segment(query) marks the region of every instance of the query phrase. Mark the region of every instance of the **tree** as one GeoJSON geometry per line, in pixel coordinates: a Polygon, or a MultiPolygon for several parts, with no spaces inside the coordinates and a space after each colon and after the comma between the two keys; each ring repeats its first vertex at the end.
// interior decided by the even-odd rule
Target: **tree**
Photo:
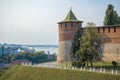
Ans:
{"type": "Polygon", "coordinates": [[[82,36],[82,32],[81,28],[78,28],[78,29],[74,34],[73,38],[72,43],[70,54],[72,59],[77,60],[79,60],[79,56],[77,55],[77,51],[78,51],[80,47],[80,42],[79,44],[80,40],[81,36],[82,36]]]}
{"type": "Polygon", "coordinates": [[[114,9],[113,5],[109,4],[107,9],[106,12],[104,20],[104,25],[114,25],[114,9]]]}
{"type": "Polygon", "coordinates": [[[118,24],[120,24],[120,15],[118,18],[118,24]]]}
{"type": "Polygon", "coordinates": [[[103,21],[104,25],[111,25],[120,24],[119,22],[119,18],[117,13],[114,9],[114,6],[111,4],[109,4],[106,10],[105,16],[104,19],[104,23],[103,21]]]}
{"type": "Polygon", "coordinates": [[[114,24],[119,24],[119,17],[116,11],[114,11],[114,24]]]}
{"type": "Polygon", "coordinates": [[[10,53],[11,54],[6,54],[2,57],[8,62],[13,61],[15,58],[14,54],[10,53]]]}
{"type": "Polygon", "coordinates": [[[88,62],[92,63],[91,64],[91,67],[93,67],[93,61],[96,60],[100,60],[101,44],[100,46],[101,42],[100,40],[101,40],[99,35],[97,31],[97,28],[96,28],[94,23],[88,23],[86,27],[84,29],[83,34],[80,40],[80,46],[81,46],[78,52],[79,56],[81,59],[81,60],[85,60],[85,61],[87,64],[88,67],[88,62]]]}

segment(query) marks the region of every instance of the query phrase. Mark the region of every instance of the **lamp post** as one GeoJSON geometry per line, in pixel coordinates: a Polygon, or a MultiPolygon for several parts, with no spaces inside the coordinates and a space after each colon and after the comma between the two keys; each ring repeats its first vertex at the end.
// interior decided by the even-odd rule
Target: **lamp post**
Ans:
{"type": "Polygon", "coordinates": [[[118,62],[118,54],[119,48],[117,48],[117,64],[118,62]]]}
{"type": "Polygon", "coordinates": [[[67,54],[65,54],[65,57],[66,67],[67,69],[67,54]]]}

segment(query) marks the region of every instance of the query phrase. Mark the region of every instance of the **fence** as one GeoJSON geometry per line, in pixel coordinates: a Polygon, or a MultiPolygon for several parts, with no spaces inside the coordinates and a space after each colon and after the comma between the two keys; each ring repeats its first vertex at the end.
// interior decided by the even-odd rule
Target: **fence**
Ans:
{"type": "Polygon", "coordinates": [[[91,68],[92,67],[88,68],[84,67],[78,68],[70,66],[64,66],[60,64],[35,64],[29,63],[25,63],[21,65],[28,66],[34,66],[41,67],[54,68],[64,69],[75,70],[81,70],[86,71],[97,72],[110,74],[114,74],[118,75],[116,74],[120,75],[120,73],[117,69],[113,69],[109,70],[101,67],[99,68],[93,68],[95,67],[91,68]]]}

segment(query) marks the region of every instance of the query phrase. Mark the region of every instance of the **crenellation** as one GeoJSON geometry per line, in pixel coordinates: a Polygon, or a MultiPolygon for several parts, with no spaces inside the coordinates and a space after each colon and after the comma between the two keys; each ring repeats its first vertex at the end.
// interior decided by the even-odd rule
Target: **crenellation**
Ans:
{"type": "MultiPolygon", "coordinates": [[[[83,31],[84,31],[84,27],[82,28],[82,21],[78,21],[74,15],[73,17],[73,13],[69,13],[69,14],[65,20],[61,22],[58,23],[59,31],[59,40],[58,55],[57,62],[65,62],[66,58],[66,55],[69,59],[66,60],[70,60],[70,54],[71,42],[73,38],[73,36],[77,29],[81,29],[83,31]],[[72,16],[69,16],[70,15],[72,16]]],[[[117,55],[116,50],[118,47],[120,51],[120,25],[109,25],[107,26],[102,26],[96,27],[98,31],[99,35],[100,33],[102,44],[101,44],[102,46],[101,47],[103,51],[102,53],[103,57],[102,60],[105,61],[110,62],[114,60],[115,61],[116,61],[116,57],[117,55]]],[[[117,60],[119,60],[120,63],[120,58],[117,60]]],[[[120,57],[120,55],[118,56],[120,57]]]]}

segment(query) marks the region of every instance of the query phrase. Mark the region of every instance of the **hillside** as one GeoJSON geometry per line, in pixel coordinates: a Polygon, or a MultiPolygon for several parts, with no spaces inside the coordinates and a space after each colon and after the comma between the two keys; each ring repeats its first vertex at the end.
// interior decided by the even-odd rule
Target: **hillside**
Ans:
{"type": "Polygon", "coordinates": [[[85,71],[71,70],[57,69],[45,68],[37,67],[33,67],[17,66],[12,66],[14,67],[10,67],[12,68],[10,69],[0,77],[0,80],[120,80],[120,75],[116,75],[108,74],[100,73],[85,71]]]}

